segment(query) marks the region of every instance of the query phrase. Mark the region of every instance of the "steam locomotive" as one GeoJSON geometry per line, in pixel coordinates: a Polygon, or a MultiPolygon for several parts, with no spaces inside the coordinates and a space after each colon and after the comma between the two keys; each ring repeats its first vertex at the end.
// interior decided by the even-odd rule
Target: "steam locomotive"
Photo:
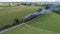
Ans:
{"type": "Polygon", "coordinates": [[[60,6],[59,8],[57,3],[56,5],[55,3],[50,6],[46,5],[48,6],[45,6],[45,8],[37,10],[37,11],[31,14],[27,15],[23,21],[24,22],[26,22],[35,18],[42,15],[51,11],[59,11],[60,10],[60,6]]]}

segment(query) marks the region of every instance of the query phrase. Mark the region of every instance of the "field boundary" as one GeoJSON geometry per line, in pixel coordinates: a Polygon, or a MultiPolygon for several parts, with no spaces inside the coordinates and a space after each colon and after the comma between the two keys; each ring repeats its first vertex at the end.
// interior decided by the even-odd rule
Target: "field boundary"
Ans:
{"type": "Polygon", "coordinates": [[[0,31],[0,34],[4,33],[5,32],[15,28],[23,25],[27,23],[21,23],[21,24],[14,26],[11,27],[4,30],[0,31]]]}

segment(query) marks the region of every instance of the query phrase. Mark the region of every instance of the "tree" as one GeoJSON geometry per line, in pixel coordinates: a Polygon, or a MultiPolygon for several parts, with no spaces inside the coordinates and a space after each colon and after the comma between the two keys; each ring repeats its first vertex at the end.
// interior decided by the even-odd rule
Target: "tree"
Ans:
{"type": "Polygon", "coordinates": [[[17,4],[17,6],[20,6],[20,4],[17,4]]]}
{"type": "Polygon", "coordinates": [[[9,6],[11,6],[11,3],[9,3],[9,6]]]}

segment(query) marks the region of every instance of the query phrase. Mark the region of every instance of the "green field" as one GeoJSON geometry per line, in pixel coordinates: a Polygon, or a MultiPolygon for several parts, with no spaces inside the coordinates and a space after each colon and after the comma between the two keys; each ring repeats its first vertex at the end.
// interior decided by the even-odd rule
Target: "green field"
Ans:
{"type": "Polygon", "coordinates": [[[27,15],[39,9],[41,7],[33,6],[13,6],[15,7],[12,6],[10,7],[0,7],[0,28],[6,27],[4,26],[7,25],[12,25],[14,23],[14,19],[18,18],[20,21],[27,15]]]}
{"type": "Polygon", "coordinates": [[[7,32],[1,33],[4,34],[60,34],[60,15],[59,15],[55,13],[51,12],[47,14],[45,14],[34,19],[28,22],[27,23],[27,24],[21,26],[11,30],[7,32]]]}

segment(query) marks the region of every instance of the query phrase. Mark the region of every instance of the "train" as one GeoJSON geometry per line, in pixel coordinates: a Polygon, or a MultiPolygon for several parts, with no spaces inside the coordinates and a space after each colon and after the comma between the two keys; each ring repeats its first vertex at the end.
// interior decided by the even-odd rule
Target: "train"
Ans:
{"type": "Polygon", "coordinates": [[[59,11],[60,10],[60,6],[59,8],[57,3],[56,5],[55,3],[50,6],[46,5],[48,6],[44,6],[46,7],[42,9],[39,9],[35,12],[24,17],[26,18],[22,21],[25,22],[29,21],[37,17],[47,13],[51,11],[59,11]]]}

